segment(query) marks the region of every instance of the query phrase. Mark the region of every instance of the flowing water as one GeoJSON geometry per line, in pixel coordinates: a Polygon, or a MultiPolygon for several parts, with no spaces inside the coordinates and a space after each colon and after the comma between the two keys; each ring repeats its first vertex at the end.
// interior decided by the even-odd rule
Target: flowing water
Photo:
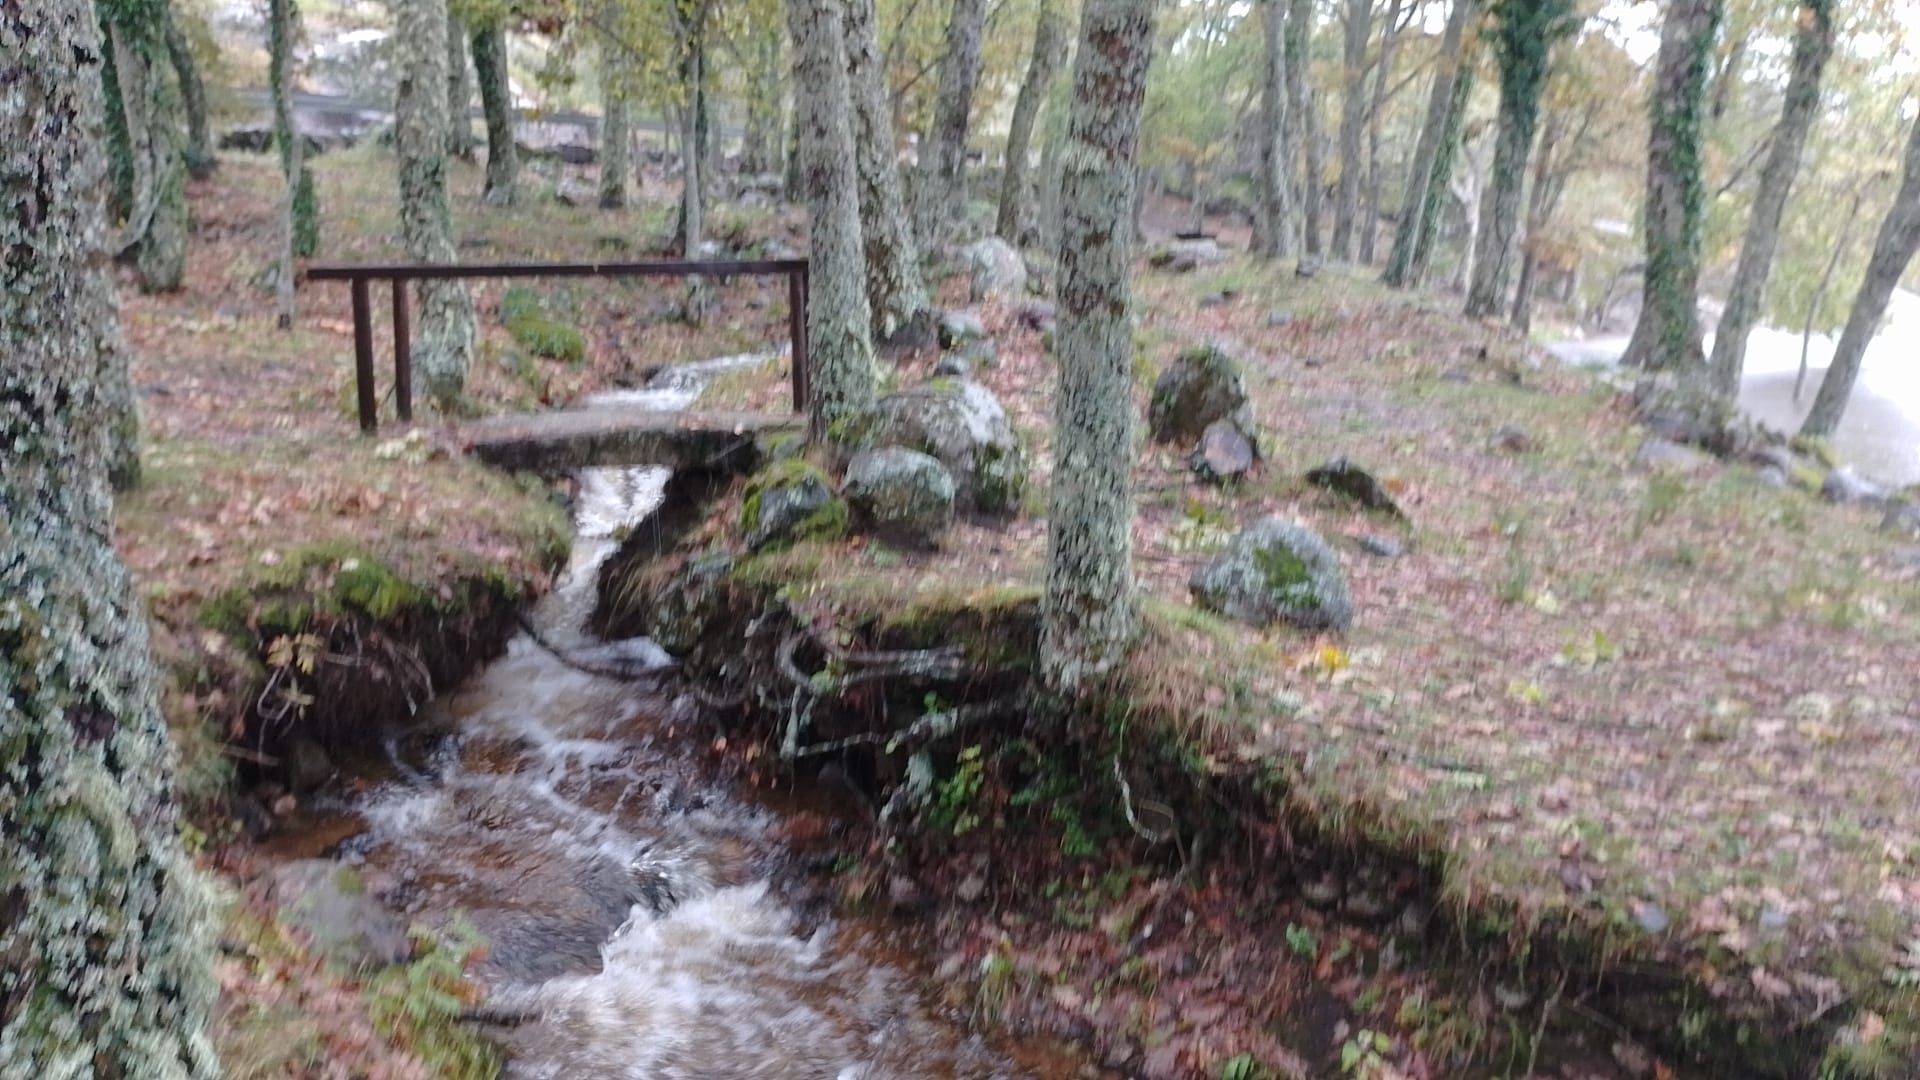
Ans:
{"type": "MultiPolygon", "coordinates": [[[[489,1006],[533,1018],[505,1031],[513,1075],[526,1077],[793,1078],[998,1077],[1030,1072],[922,1004],[913,978],[884,954],[883,930],[827,920],[786,886],[779,814],[716,785],[695,766],[698,720],[643,684],[588,674],[523,633],[500,660],[428,710],[421,728],[443,734],[394,755],[400,778],[345,807],[365,828],[342,848],[413,917],[430,923],[462,911],[491,945],[476,974],[489,988],[489,1006]]],[[[531,618],[546,645],[594,667],[633,671],[671,663],[649,640],[598,643],[581,628],[593,600],[595,570],[615,546],[614,535],[659,503],[665,469],[591,469],[580,475],[575,552],[567,575],[531,618]]],[[[734,358],[670,371],[653,389],[602,398],[640,407],[684,407],[706,373],[755,358],[734,358]]]]}

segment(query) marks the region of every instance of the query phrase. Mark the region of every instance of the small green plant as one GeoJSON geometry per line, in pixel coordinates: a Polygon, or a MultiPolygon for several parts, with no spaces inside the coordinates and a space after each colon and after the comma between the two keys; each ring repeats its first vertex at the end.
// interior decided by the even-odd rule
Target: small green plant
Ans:
{"type": "Polygon", "coordinates": [[[1524,523],[1517,521],[1506,521],[1501,524],[1500,531],[1507,540],[1505,571],[1497,591],[1498,600],[1507,604],[1525,603],[1533,593],[1532,587],[1533,571],[1531,560],[1524,547],[1525,529],[1524,523]]]}
{"type": "Polygon", "coordinates": [[[1392,1049],[1392,1039],[1387,1033],[1363,1029],[1343,1043],[1340,1052],[1341,1069],[1343,1074],[1365,1080],[1382,1075],[1387,1069],[1386,1054],[1392,1049]]]}
{"type": "Polygon", "coordinates": [[[1641,503],[1636,513],[1632,534],[1634,540],[1638,541],[1649,526],[1666,520],[1681,503],[1688,491],[1687,483],[1679,476],[1666,473],[1658,473],[1651,477],[1641,503]]]}
{"type": "Polygon", "coordinates": [[[984,784],[983,752],[976,744],[965,748],[958,755],[954,772],[936,785],[930,817],[934,825],[954,836],[964,835],[982,824],[975,802],[984,784]]]}
{"type": "Polygon", "coordinates": [[[1319,945],[1317,935],[1311,928],[1291,923],[1286,928],[1284,934],[1287,946],[1294,955],[1303,959],[1311,960],[1317,957],[1319,945]]]}
{"type": "Polygon", "coordinates": [[[1241,1053],[1222,1063],[1219,1074],[1219,1080],[1272,1080],[1276,1075],[1273,1071],[1251,1053],[1241,1053]]]}
{"type": "Polygon", "coordinates": [[[457,920],[439,934],[416,930],[417,956],[410,964],[380,972],[363,990],[376,1030],[423,1061],[431,1075],[459,1080],[479,1080],[499,1075],[501,1062],[496,1050],[461,1019],[480,993],[466,978],[466,965],[482,953],[485,942],[477,930],[464,920],[457,920]]]}
{"type": "Polygon", "coordinates": [[[525,287],[517,286],[507,290],[500,303],[501,319],[509,333],[522,347],[535,356],[576,365],[585,359],[586,342],[579,330],[558,321],[549,315],[536,295],[525,287]]]}

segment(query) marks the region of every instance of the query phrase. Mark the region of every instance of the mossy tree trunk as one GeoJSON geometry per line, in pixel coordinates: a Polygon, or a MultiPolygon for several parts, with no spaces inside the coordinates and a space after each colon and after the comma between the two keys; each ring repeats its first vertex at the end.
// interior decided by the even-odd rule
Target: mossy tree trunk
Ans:
{"type": "Polygon", "coordinates": [[[1920,246],[1920,121],[1915,122],[1905,151],[1901,185],[1881,225],[1865,274],[1832,360],[1813,405],[1801,428],[1802,435],[1824,437],[1832,435],[1847,407],[1865,351],[1878,330],[1892,294],[1920,246]]]}
{"type": "MultiPolygon", "coordinates": [[[[268,0],[269,77],[274,116],[274,138],[288,191],[285,201],[286,226],[291,237],[291,255],[301,258],[311,257],[317,251],[319,230],[318,196],[310,170],[305,165],[302,138],[298,133],[293,104],[292,47],[297,34],[297,11],[294,0],[268,0]]],[[[285,310],[290,320],[290,292],[285,310]]]]}
{"type": "Polygon", "coordinates": [[[1490,9],[1495,28],[1494,41],[1500,79],[1500,99],[1495,151],[1489,182],[1482,194],[1479,226],[1465,311],[1471,317],[1484,318],[1503,312],[1512,286],[1513,265],[1529,159],[1552,49],[1557,40],[1577,25],[1570,0],[1495,0],[1490,9]]]}
{"type": "Polygon", "coordinates": [[[1362,143],[1365,123],[1367,55],[1372,13],[1372,0],[1347,0],[1344,28],[1343,77],[1338,145],[1340,174],[1336,190],[1335,216],[1332,237],[1332,254],[1335,259],[1350,260],[1354,257],[1359,195],[1363,176],[1362,143]]]}
{"type": "Polygon", "coordinates": [[[212,175],[218,166],[210,135],[205,86],[187,36],[169,10],[165,33],[165,41],[170,62],[175,74],[185,114],[187,139],[182,153],[190,176],[203,180],[212,175]]]}
{"type": "MultiPolygon", "coordinates": [[[[409,257],[420,262],[450,263],[456,260],[446,178],[446,38],[448,23],[444,0],[394,0],[397,88],[395,139],[402,233],[409,257]]],[[[453,410],[461,398],[474,350],[476,323],[472,300],[463,281],[422,281],[417,288],[420,311],[412,355],[417,386],[443,410],[453,410]]]]}
{"type": "Polygon", "coordinates": [[[1302,163],[1298,204],[1300,208],[1302,250],[1311,256],[1322,253],[1322,156],[1315,99],[1308,72],[1315,5],[1312,0],[1289,0],[1284,42],[1284,61],[1286,66],[1288,142],[1298,148],[1302,163]]]}
{"type": "Polygon", "coordinates": [[[803,188],[809,216],[810,294],[807,307],[807,337],[810,366],[809,408],[817,428],[830,436],[873,405],[877,367],[870,335],[871,316],[864,284],[864,263],[844,25],[841,5],[810,0],[790,0],[788,12],[795,64],[793,76],[803,188]]]}
{"type": "Polygon", "coordinates": [[[1123,659],[1136,634],[1137,617],[1131,561],[1133,431],[1130,207],[1133,201],[1141,110],[1153,45],[1154,0],[1086,0],[1075,67],[1073,107],[1063,179],[1064,223],[1059,262],[1057,351],[1061,376],[1055,409],[1056,443],[1050,495],[1049,540],[1040,658],[1044,683],[1055,693],[1071,696],[1110,673],[1123,659]]]}
{"type": "Polygon", "coordinates": [[[1718,329],[1709,367],[1715,391],[1731,400],[1737,393],[1743,371],[1747,339],[1759,316],[1777,245],[1785,208],[1798,172],[1807,137],[1820,105],[1822,76],[1833,48],[1835,30],[1833,0],[1805,0],[1799,6],[1799,18],[1781,116],[1773,132],[1767,160],[1763,167],[1733,280],[1718,329]]]}
{"type": "Polygon", "coordinates": [[[1711,74],[1714,44],[1724,8],[1724,0],[1674,0],[1668,6],[1661,36],[1653,95],[1643,228],[1647,254],[1641,314],[1622,360],[1625,365],[1678,372],[1689,379],[1706,376],[1697,309],[1705,204],[1702,156],[1707,83],[1711,74]]]}
{"type": "Polygon", "coordinates": [[[165,3],[141,3],[134,0],[111,0],[100,7],[113,55],[113,65],[128,153],[131,194],[127,219],[117,245],[119,254],[132,253],[140,288],[147,293],[177,291],[183,283],[189,216],[185,193],[185,168],[180,135],[173,121],[179,113],[178,96],[166,70],[165,31],[169,16],[165,3]]]}
{"type": "Polygon", "coordinates": [[[1048,95],[1048,89],[1065,55],[1069,28],[1066,13],[1048,4],[1039,11],[1030,63],[1018,91],[1010,123],[996,222],[996,235],[1018,247],[1033,236],[1031,189],[1029,162],[1034,126],[1048,95]]]}
{"type": "Polygon", "coordinates": [[[143,604],[114,547],[108,476],[123,415],[115,388],[126,381],[99,193],[108,178],[101,138],[100,71],[104,48],[93,10],[81,0],[0,4],[0,251],[0,441],[7,449],[0,473],[0,771],[0,1071],[8,1076],[213,1077],[220,1075],[207,1029],[215,994],[212,897],[181,848],[171,791],[174,762],[162,717],[143,604]]]}
{"type": "Polygon", "coordinates": [[[511,206],[515,200],[519,166],[515,130],[515,118],[509,79],[507,42],[504,18],[495,18],[474,27],[471,39],[472,59],[485,117],[488,149],[482,200],[486,205],[500,207],[511,206]]]}
{"type": "Polygon", "coordinates": [[[622,65],[624,60],[610,47],[601,49],[601,82],[603,107],[599,151],[599,207],[606,209],[617,209],[627,206],[631,166],[631,133],[629,125],[629,98],[622,65]]]}
{"type": "Polygon", "coordinates": [[[921,165],[915,192],[921,241],[931,251],[944,242],[966,211],[965,166],[971,108],[981,69],[981,43],[987,0],[953,0],[946,32],[946,50],[940,62],[938,84],[932,116],[923,145],[921,165]]]}
{"type": "Polygon", "coordinates": [[[1298,248],[1293,192],[1293,164],[1296,147],[1289,137],[1292,125],[1288,116],[1286,40],[1286,10],[1281,0],[1261,0],[1259,7],[1263,39],[1260,92],[1260,112],[1257,144],[1259,163],[1253,248],[1256,255],[1268,259],[1293,255],[1298,248]]]}
{"type": "Polygon", "coordinates": [[[1397,289],[1418,286],[1418,277],[1414,272],[1414,253],[1430,207],[1436,216],[1441,202],[1427,198],[1451,118],[1455,86],[1464,78],[1470,83],[1466,51],[1461,44],[1474,10],[1474,0],[1454,0],[1443,34],[1440,55],[1430,89],[1426,113],[1411,162],[1384,281],[1397,289]]]}
{"type": "Polygon", "coordinates": [[[908,218],[896,156],[896,144],[884,79],[873,0],[846,0],[846,42],[849,90],[853,100],[854,135],[858,169],[860,214],[865,258],[865,283],[874,337],[888,347],[920,348],[932,339],[934,326],[928,292],[921,270],[919,248],[908,218]]]}
{"type": "Polygon", "coordinates": [[[470,114],[473,89],[468,54],[469,31],[464,20],[449,13],[447,39],[448,136],[447,153],[469,163],[474,159],[474,141],[472,136],[470,114]]]}

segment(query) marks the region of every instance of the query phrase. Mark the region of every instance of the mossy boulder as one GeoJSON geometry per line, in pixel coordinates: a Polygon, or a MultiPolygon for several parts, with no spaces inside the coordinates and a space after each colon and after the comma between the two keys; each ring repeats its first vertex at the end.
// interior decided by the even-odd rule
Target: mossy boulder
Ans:
{"type": "Polygon", "coordinates": [[[940,461],[930,455],[900,447],[888,447],[857,453],[849,463],[844,485],[844,493],[861,527],[885,539],[913,546],[931,547],[952,523],[956,491],[954,479],[940,461]]]}
{"type": "Polygon", "coordinates": [[[553,318],[532,290],[520,286],[508,289],[499,304],[502,323],[516,342],[534,356],[574,364],[584,361],[586,354],[586,341],[580,331],[553,318]]]}
{"type": "Polygon", "coordinates": [[[1192,347],[1180,353],[1155,381],[1149,404],[1148,422],[1151,437],[1156,443],[1192,445],[1198,441],[1209,426],[1223,419],[1231,419],[1243,435],[1253,441],[1256,433],[1242,371],[1237,363],[1215,344],[1192,347]]]}
{"type": "Polygon", "coordinates": [[[963,379],[941,378],[882,398],[873,410],[855,425],[854,445],[870,448],[899,447],[930,455],[946,468],[955,486],[957,510],[992,515],[1007,515],[1017,512],[1026,488],[1028,468],[1024,449],[999,400],[983,386],[963,379]]]}
{"type": "Polygon", "coordinates": [[[683,657],[697,647],[706,628],[719,620],[725,609],[729,578],[734,568],[733,557],[722,552],[693,557],[667,578],[653,594],[646,627],[648,636],[674,656],[683,657]]]}
{"type": "Polygon", "coordinates": [[[1344,574],[1334,550],[1314,531],[1276,516],[1262,519],[1238,534],[1225,551],[1195,572],[1188,585],[1195,602],[1205,610],[1258,628],[1281,622],[1305,629],[1346,629],[1352,622],[1352,606],[1344,574]]]}
{"type": "Polygon", "coordinates": [[[848,522],[847,505],[836,496],[828,476],[812,463],[794,457],[767,466],[748,481],[740,524],[750,550],[759,551],[805,539],[835,540],[845,534],[848,522]]]}

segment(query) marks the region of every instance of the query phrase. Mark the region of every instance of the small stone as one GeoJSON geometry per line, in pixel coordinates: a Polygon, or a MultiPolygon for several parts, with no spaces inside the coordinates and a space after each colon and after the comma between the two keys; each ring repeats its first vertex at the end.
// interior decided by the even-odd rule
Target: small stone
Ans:
{"type": "Polygon", "coordinates": [[[1409,904],[1400,914],[1395,923],[1395,931],[1408,937],[1419,937],[1424,935],[1431,921],[1431,909],[1416,901],[1409,904]]]}
{"type": "Polygon", "coordinates": [[[1290,325],[1294,317],[1289,313],[1282,311],[1277,311],[1269,314],[1266,323],[1269,328],[1278,329],[1290,325]]]}
{"type": "Polygon", "coordinates": [[[955,354],[948,354],[941,357],[934,367],[932,374],[937,377],[966,378],[971,375],[971,363],[965,355],[955,354]]]}
{"type": "Polygon", "coordinates": [[[1467,369],[1457,367],[1444,370],[1439,376],[1440,381],[1461,384],[1471,383],[1473,379],[1472,373],[1467,369]]]}
{"type": "Polygon", "coordinates": [[[1200,298],[1197,305],[1203,309],[1216,308],[1228,303],[1238,295],[1236,290],[1224,290],[1218,292],[1210,293],[1200,298]]]}
{"type": "Polygon", "coordinates": [[[1839,504],[1868,504],[1878,502],[1886,496],[1884,490],[1856,474],[1852,467],[1848,466],[1835,469],[1828,473],[1820,488],[1820,496],[1828,501],[1839,504]]]}
{"type": "Polygon", "coordinates": [[[1308,903],[1318,907],[1325,907],[1334,903],[1340,898],[1342,890],[1338,881],[1329,877],[1302,884],[1300,890],[1303,897],[1308,903]]]}
{"type": "Polygon", "coordinates": [[[1711,456],[1701,451],[1656,435],[1648,435],[1634,455],[1634,464],[1644,470],[1658,472],[1692,473],[1707,468],[1715,461],[1711,456]]]}
{"type": "Polygon", "coordinates": [[[1221,483],[1240,479],[1250,471],[1258,457],[1257,450],[1252,441],[1243,434],[1231,419],[1220,419],[1209,425],[1202,436],[1200,444],[1190,457],[1190,467],[1204,482],[1221,483]]]}
{"type": "Polygon", "coordinates": [[[1507,425],[1497,429],[1492,438],[1492,444],[1496,450],[1507,453],[1519,454],[1531,452],[1537,448],[1537,443],[1530,434],[1523,429],[1512,425],[1507,425]]]}
{"type": "Polygon", "coordinates": [[[989,337],[967,342],[957,354],[971,365],[981,367],[992,367],[997,366],[999,358],[997,347],[989,337]]]}
{"type": "Polygon", "coordinates": [[[1778,933],[1784,931],[1789,923],[1789,917],[1786,912],[1776,907],[1768,907],[1762,910],[1757,923],[1761,929],[1770,933],[1778,933]]]}
{"type": "Polygon", "coordinates": [[[1304,256],[1299,261],[1296,267],[1296,276],[1305,279],[1310,279],[1316,277],[1322,268],[1321,260],[1315,256],[1304,256]]]}
{"type": "Polygon", "coordinates": [[[1756,471],[1756,481],[1767,487],[1777,489],[1784,489],[1791,486],[1791,477],[1784,471],[1772,465],[1766,465],[1756,471]]]}
{"type": "Polygon", "coordinates": [[[1881,528],[1886,531],[1910,537],[1920,538],[1920,503],[1902,499],[1890,502],[1882,519],[1881,528]]]}
{"type": "Polygon", "coordinates": [[[1532,999],[1531,993],[1523,987],[1496,983],[1493,987],[1493,995],[1499,1007],[1509,1012],[1517,1012],[1526,1006],[1532,999]]]}
{"type": "Polygon", "coordinates": [[[1393,559],[1402,556],[1406,551],[1404,542],[1397,538],[1381,534],[1367,533],[1352,536],[1354,543],[1365,553],[1383,559],[1393,559]]]}
{"type": "Polygon", "coordinates": [[[1323,367],[1327,364],[1325,358],[1320,356],[1309,356],[1302,359],[1302,366],[1309,369],[1318,369],[1323,367]]]}
{"type": "Polygon", "coordinates": [[[977,871],[964,879],[956,886],[955,894],[963,903],[973,903],[977,901],[985,894],[986,888],[985,876],[977,871]]]}
{"type": "Polygon", "coordinates": [[[1345,496],[1359,503],[1366,509],[1381,511],[1404,520],[1406,515],[1381,481],[1368,471],[1342,457],[1333,459],[1307,473],[1305,478],[1309,483],[1345,496]]]}
{"type": "Polygon", "coordinates": [[[749,481],[743,515],[748,550],[758,551],[804,538],[833,539],[844,533],[846,522],[845,507],[838,506],[826,476],[816,468],[803,462],[793,461],[771,466],[749,481]]]}
{"type": "Polygon", "coordinates": [[[903,874],[895,874],[888,881],[888,903],[896,913],[916,913],[932,906],[932,898],[920,885],[911,878],[903,874]]]}
{"type": "Polygon", "coordinates": [[[279,796],[273,800],[270,807],[274,816],[283,818],[291,815],[298,809],[299,803],[298,798],[290,792],[279,796]]]}
{"type": "Polygon", "coordinates": [[[976,312],[961,310],[952,310],[940,312],[937,326],[938,340],[942,349],[953,349],[972,341],[987,338],[987,330],[981,317],[976,312]]]}
{"type": "Polygon", "coordinates": [[[1343,903],[1343,910],[1347,914],[1360,919],[1369,920],[1378,918],[1386,913],[1388,905],[1385,899],[1378,894],[1370,891],[1358,891],[1349,895],[1343,903]]]}
{"type": "Polygon", "coordinates": [[[1641,929],[1650,934],[1661,934],[1670,926],[1670,918],[1660,905],[1650,902],[1642,902],[1635,905],[1634,918],[1641,929]]]}
{"type": "Polygon", "coordinates": [[[288,785],[295,793],[306,794],[316,790],[333,777],[333,765],[325,749],[313,738],[302,734],[291,740],[284,754],[284,763],[288,785]]]}

